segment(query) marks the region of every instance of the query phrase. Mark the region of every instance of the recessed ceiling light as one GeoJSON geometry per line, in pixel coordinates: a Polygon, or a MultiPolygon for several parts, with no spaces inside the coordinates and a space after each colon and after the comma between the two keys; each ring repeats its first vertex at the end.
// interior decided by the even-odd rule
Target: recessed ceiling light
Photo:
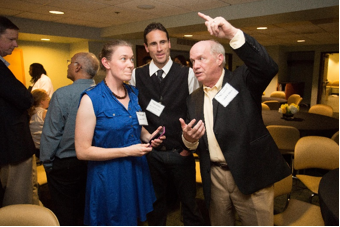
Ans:
{"type": "Polygon", "coordinates": [[[64,12],[60,11],[49,11],[49,13],[54,14],[64,14],[64,12]]]}
{"type": "Polygon", "coordinates": [[[257,27],[258,30],[266,30],[268,28],[266,27],[257,27]]]}
{"type": "Polygon", "coordinates": [[[154,9],[156,7],[153,5],[139,5],[136,7],[140,9],[147,10],[154,9]]]}
{"type": "Polygon", "coordinates": [[[301,42],[299,43],[305,42],[305,40],[297,40],[297,42],[301,42]]]}
{"type": "Polygon", "coordinates": [[[184,35],[184,37],[193,37],[193,35],[184,35]]]}
{"type": "Polygon", "coordinates": [[[46,38],[41,38],[42,41],[50,41],[50,39],[46,38]]]}

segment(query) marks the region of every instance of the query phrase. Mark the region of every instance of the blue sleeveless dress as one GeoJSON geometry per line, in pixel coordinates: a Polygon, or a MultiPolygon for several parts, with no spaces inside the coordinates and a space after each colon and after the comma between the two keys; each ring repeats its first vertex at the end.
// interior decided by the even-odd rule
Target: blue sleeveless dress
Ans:
{"type": "MultiPolygon", "coordinates": [[[[91,226],[100,225],[104,225],[133,226],[137,225],[137,220],[146,221],[146,214],[153,210],[153,203],[156,199],[154,191],[147,161],[145,156],[139,157],[134,157],[129,157],[119,158],[106,161],[88,161],[88,168],[85,211],[84,223],[91,226]]],[[[138,101],[138,90],[134,87],[126,85],[130,99],[128,110],[114,97],[110,89],[102,82],[93,88],[90,88],[84,92],[91,98],[97,120],[92,144],[97,147],[112,148],[126,147],[131,145],[140,143],[141,127],[138,122],[136,112],[141,111],[138,101]]]]}

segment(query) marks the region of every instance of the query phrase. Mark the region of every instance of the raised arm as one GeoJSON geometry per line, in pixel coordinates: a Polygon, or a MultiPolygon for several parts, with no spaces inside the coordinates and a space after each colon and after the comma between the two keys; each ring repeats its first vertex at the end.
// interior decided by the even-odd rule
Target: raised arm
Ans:
{"type": "Polygon", "coordinates": [[[210,16],[200,13],[197,14],[205,20],[205,24],[210,34],[219,38],[225,38],[230,40],[230,45],[235,52],[238,56],[245,64],[247,68],[243,74],[245,80],[251,92],[257,97],[262,96],[263,92],[268,85],[272,79],[278,72],[278,66],[274,61],[269,55],[263,46],[257,42],[254,38],[242,32],[241,30],[234,27],[227,21],[222,17],[211,18],[210,16]]]}
{"type": "Polygon", "coordinates": [[[219,38],[225,38],[230,40],[234,37],[238,30],[238,29],[234,27],[227,21],[222,17],[218,17],[214,18],[214,19],[209,16],[199,12],[198,15],[205,20],[205,24],[210,34],[219,38]]]}

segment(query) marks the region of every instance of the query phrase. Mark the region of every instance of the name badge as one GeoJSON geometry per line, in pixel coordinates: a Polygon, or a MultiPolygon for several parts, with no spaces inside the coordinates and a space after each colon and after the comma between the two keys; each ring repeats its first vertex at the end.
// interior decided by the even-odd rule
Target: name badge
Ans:
{"type": "Polygon", "coordinates": [[[146,109],[147,110],[152,113],[159,117],[160,116],[162,112],[165,107],[165,106],[157,102],[152,99],[151,99],[149,104],[148,105],[146,109]]]}
{"type": "Polygon", "coordinates": [[[214,98],[222,105],[225,107],[234,99],[239,92],[228,83],[219,91],[219,92],[214,98]]]}
{"type": "Polygon", "coordinates": [[[136,112],[138,121],[139,123],[139,125],[148,125],[147,117],[146,116],[145,112],[136,112]]]}

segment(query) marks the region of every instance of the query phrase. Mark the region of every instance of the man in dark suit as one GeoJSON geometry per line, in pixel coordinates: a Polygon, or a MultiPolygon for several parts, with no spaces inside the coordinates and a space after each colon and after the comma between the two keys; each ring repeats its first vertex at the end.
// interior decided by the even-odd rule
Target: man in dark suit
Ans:
{"type": "Polygon", "coordinates": [[[203,218],[196,203],[195,161],[192,153],[183,147],[181,141],[181,126],[178,120],[180,117],[185,118],[187,112],[186,107],[186,99],[190,93],[200,86],[191,68],[173,62],[170,56],[171,43],[168,32],[164,26],[160,23],[150,23],[144,30],[144,45],[146,50],[152,58],[152,61],[148,64],[135,69],[133,72],[130,84],[136,86],[139,91],[138,97],[140,106],[146,115],[148,123],[145,127],[150,133],[160,125],[164,126],[166,138],[160,146],[153,149],[147,156],[150,171],[157,200],[154,204],[154,210],[147,215],[148,225],[161,226],[165,226],[166,224],[168,205],[168,196],[175,190],[182,205],[183,224],[186,225],[196,226],[203,225],[203,218]],[[166,186],[173,180],[173,187],[166,186]]]}
{"type": "Polygon", "coordinates": [[[273,187],[274,182],[279,181],[290,174],[290,170],[279,151],[276,145],[263,123],[261,113],[261,97],[264,90],[278,71],[277,65],[270,57],[264,48],[253,38],[234,27],[222,17],[212,18],[199,12],[199,16],[206,20],[205,24],[211,35],[230,40],[230,45],[238,56],[244,61],[245,65],[241,66],[232,72],[224,69],[225,61],[225,52],[223,46],[214,40],[200,41],[193,46],[189,52],[196,78],[203,84],[203,88],[198,89],[191,94],[187,100],[188,118],[191,122],[186,126],[184,119],[180,119],[183,131],[183,141],[190,150],[196,149],[199,156],[205,200],[208,207],[212,225],[234,225],[235,209],[243,225],[273,225],[274,192],[273,187]],[[200,122],[194,126],[196,120],[203,120],[204,124],[200,122]]]}
{"type": "Polygon", "coordinates": [[[32,168],[33,162],[32,158],[35,151],[35,147],[30,133],[28,112],[27,111],[33,103],[33,97],[23,84],[18,80],[8,68],[9,63],[2,57],[10,55],[15,47],[17,47],[18,27],[5,17],[0,16],[0,75],[1,79],[0,88],[0,176],[3,194],[3,201],[0,205],[0,207],[13,204],[32,204],[33,189],[32,168]]]}

